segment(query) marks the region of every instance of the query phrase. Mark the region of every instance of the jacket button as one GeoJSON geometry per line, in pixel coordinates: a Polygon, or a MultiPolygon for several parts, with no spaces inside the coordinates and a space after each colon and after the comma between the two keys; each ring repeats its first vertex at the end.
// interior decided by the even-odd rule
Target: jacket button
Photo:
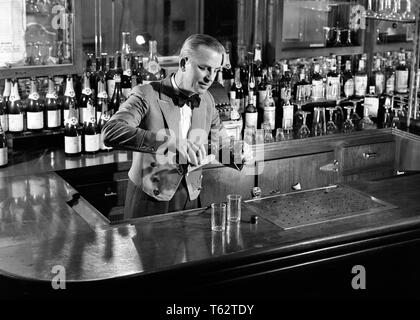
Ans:
{"type": "Polygon", "coordinates": [[[160,182],[160,178],[157,176],[153,176],[151,179],[152,182],[155,183],[159,183],[160,182]]]}
{"type": "Polygon", "coordinates": [[[156,197],[157,196],[160,194],[159,190],[155,189],[154,188],[153,193],[156,197]]]}
{"type": "Polygon", "coordinates": [[[156,163],[155,162],[151,162],[150,165],[152,167],[156,167],[156,163]]]}

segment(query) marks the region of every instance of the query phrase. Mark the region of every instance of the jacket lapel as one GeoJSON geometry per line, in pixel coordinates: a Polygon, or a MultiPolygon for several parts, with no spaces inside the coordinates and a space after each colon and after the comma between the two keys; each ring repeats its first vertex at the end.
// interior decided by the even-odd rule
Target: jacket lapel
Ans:
{"type": "Polygon", "coordinates": [[[204,144],[207,143],[207,135],[205,131],[206,125],[206,116],[207,114],[205,105],[203,99],[201,99],[200,105],[198,108],[194,108],[192,112],[192,120],[190,130],[188,134],[188,138],[192,139],[193,141],[197,139],[197,134],[199,133],[200,138],[200,142],[204,144]],[[191,135],[192,132],[193,138],[191,135]]]}
{"type": "Polygon", "coordinates": [[[174,92],[169,76],[161,82],[160,92],[158,102],[163,115],[166,122],[170,130],[172,130],[177,136],[179,132],[180,120],[180,113],[178,107],[175,106],[171,97],[174,93],[174,92]]]}

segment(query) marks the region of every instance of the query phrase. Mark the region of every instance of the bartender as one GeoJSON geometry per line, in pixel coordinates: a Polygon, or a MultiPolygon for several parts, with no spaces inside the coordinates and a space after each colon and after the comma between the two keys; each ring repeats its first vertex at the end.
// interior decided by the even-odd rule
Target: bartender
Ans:
{"type": "MultiPolygon", "coordinates": [[[[105,144],[112,147],[134,151],[132,164],[128,174],[128,183],[124,211],[124,219],[133,218],[196,208],[200,206],[199,197],[202,184],[202,171],[200,166],[208,161],[207,148],[209,132],[213,142],[222,140],[222,145],[228,144],[229,138],[220,120],[213,97],[208,91],[223,63],[224,48],[219,41],[208,35],[196,34],[187,38],[181,48],[177,72],[162,80],[134,87],[129,97],[105,125],[103,131],[105,144]]],[[[242,154],[241,158],[243,162],[252,162],[252,157],[242,154]]]]}

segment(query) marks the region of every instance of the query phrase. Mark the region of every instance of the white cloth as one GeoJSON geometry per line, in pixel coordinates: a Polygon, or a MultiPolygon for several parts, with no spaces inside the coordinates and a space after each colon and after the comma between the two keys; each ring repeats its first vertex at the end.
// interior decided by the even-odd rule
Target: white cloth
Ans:
{"type": "MultiPolygon", "coordinates": [[[[180,113],[180,127],[179,125],[181,138],[186,139],[190,128],[191,127],[192,115],[192,111],[190,106],[186,104],[185,104],[181,107],[179,107],[180,113]]],[[[176,92],[180,92],[180,90],[176,83],[175,84],[174,76],[171,77],[171,82],[176,92]]]]}

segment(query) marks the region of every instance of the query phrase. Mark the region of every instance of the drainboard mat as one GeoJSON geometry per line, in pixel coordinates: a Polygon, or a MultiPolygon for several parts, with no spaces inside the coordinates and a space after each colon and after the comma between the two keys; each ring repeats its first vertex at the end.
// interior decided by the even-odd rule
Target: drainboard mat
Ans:
{"type": "Polygon", "coordinates": [[[397,207],[393,205],[363,193],[347,186],[337,185],[295,192],[290,193],[270,196],[259,199],[255,199],[246,201],[246,206],[252,211],[280,227],[284,229],[288,229],[321,223],[328,221],[340,219],[378,212],[397,207]]]}

